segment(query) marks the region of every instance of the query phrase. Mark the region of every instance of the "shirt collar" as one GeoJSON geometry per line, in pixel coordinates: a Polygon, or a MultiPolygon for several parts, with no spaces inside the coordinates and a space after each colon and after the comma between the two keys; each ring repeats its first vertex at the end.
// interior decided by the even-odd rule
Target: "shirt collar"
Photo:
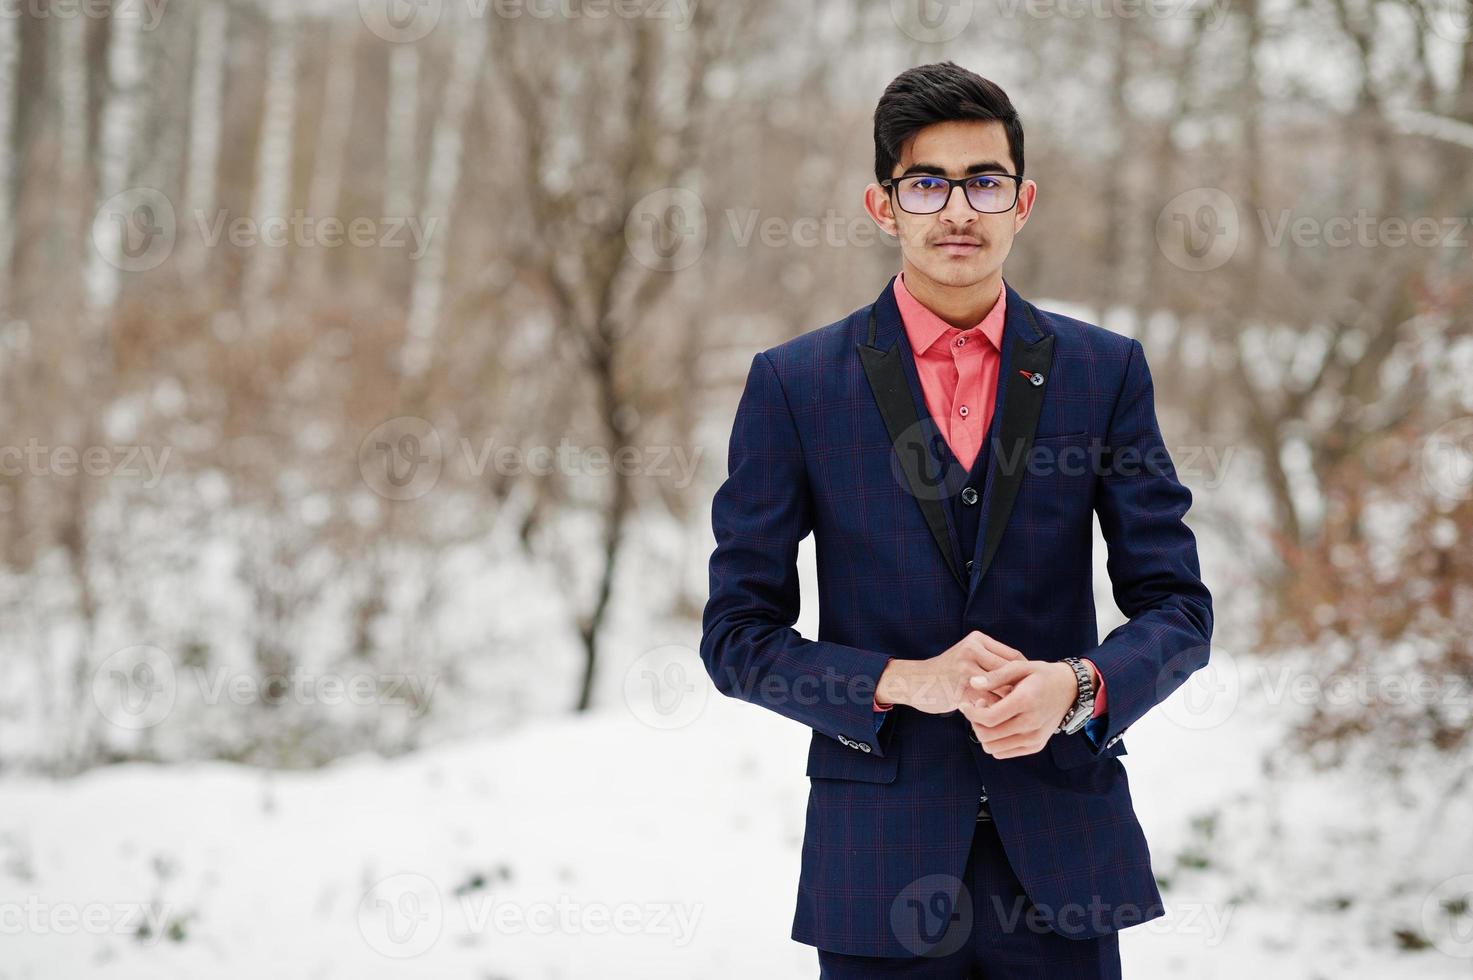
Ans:
{"type": "MultiPolygon", "coordinates": [[[[945,321],[915,298],[904,285],[903,270],[896,278],[893,290],[902,321],[914,353],[919,356],[951,331],[964,332],[945,321]]],[[[984,318],[970,329],[979,331],[1000,351],[1005,320],[1006,284],[1000,288],[998,300],[984,318]]]]}

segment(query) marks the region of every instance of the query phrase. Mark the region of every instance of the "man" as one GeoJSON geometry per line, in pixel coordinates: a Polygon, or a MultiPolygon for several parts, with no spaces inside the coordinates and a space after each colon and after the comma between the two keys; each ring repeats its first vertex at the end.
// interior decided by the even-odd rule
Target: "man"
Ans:
{"type": "Polygon", "coordinates": [[[1161,440],[1146,357],[1138,341],[1033,306],[1002,280],[1002,267],[1037,198],[1037,185],[1024,177],[1023,132],[1015,109],[999,86],[950,62],[910,69],[888,85],[875,113],[876,181],[864,191],[869,216],[901,244],[901,269],[871,306],[754,356],[731,436],[727,479],[712,502],[715,538],[700,654],[717,688],[812,727],[806,771],[811,783],[793,939],[817,946],[824,977],[1118,977],[1118,930],[1165,914],[1122,764],[1124,731],[1207,662],[1212,625],[1211,596],[1201,580],[1194,538],[1182,520],[1191,503],[1161,440]],[[1099,643],[1092,590],[1092,514],[1100,516],[1116,603],[1130,619],[1099,643]],[[797,546],[811,530],[815,536],[820,624],[816,641],[798,635],[797,546]]]}

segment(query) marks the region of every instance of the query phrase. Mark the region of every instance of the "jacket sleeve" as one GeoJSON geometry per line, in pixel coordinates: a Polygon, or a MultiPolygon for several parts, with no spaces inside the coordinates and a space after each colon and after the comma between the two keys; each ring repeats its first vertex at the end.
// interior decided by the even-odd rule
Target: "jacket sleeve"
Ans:
{"type": "Polygon", "coordinates": [[[1208,661],[1213,619],[1211,595],[1201,579],[1195,537],[1183,520],[1193,496],[1180,482],[1159,431],[1150,372],[1140,343],[1132,339],[1124,380],[1110,421],[1105,449],[1101,455],[1095,506],[1108,550],[1107,566],[1115,601],[1129,620],[1115,629],[1088,656],[1095,663],[1109,692],[1107,710],[1095,720],[1097,734],[1090,747],[1097,753],[1111,746],[1128,727],[1174,691],[1208,661]]]}
{"type": "Polygon", "coordinates": [[[728,475],[712,501],[712,522],[716,544],[709,563],[710,593],[703,615],[700,656],[718,691],[772,710],[864,752],[881,757],[873,699],[878,679],[890,659],[885,653],[802,637],[793,627],[801,607],[796,559],[800,541],[812,531],[812,504],[801,441],[781,383],[770,358],[761,352],[754,357],[735,418],[729,446],[728,475]]]}

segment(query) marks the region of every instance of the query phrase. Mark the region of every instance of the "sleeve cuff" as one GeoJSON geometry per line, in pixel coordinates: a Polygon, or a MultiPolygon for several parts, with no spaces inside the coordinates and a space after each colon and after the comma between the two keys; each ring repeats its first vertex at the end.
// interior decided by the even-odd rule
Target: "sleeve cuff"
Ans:
{"type": "Polygon", "coordinates": [[[1089,658],[1080,658],[1088,664],[1098,679],[1098,686],[1095,696],[1091,719],[1098,719],[1106,713],[1106,688],[1103,674],[1089,658]]]}

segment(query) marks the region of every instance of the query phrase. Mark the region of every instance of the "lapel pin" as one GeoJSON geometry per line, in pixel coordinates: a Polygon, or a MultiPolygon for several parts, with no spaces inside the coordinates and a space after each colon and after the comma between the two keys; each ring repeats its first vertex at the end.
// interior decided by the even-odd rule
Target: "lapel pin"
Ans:
{"type": "Polygon", "coordinates": [[[1019,374],[1028,379],[1031,384],[1035,386],[1039,386],[1043,384],[1045,379],[1041,373],[1035,372],[1030,372],[1026,370],[1020,370],[1019,374]]]}

